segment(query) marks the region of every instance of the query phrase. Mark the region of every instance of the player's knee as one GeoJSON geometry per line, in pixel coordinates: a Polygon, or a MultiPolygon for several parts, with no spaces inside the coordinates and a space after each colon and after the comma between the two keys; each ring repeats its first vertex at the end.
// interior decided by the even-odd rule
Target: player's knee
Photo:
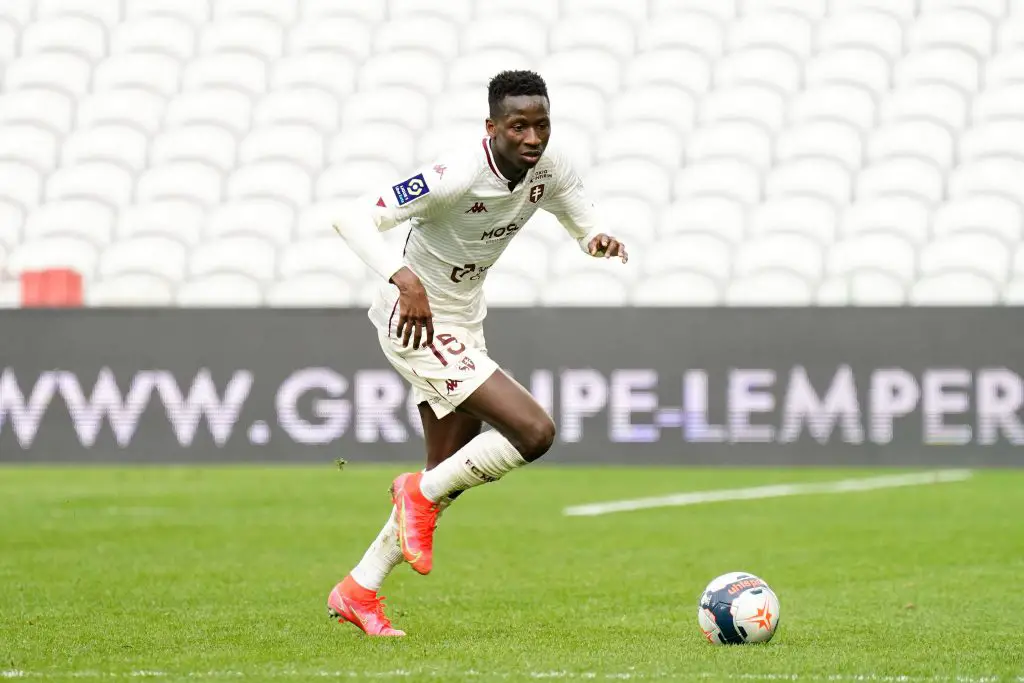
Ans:
{"type": "Polygon", "coordinates": [[[546,414],[532,422],[520,437],[521,445],[520,451],[524,459],[529,462],[536,460],[545,454],[551,447],[554,442],[556,431],[555,424],[546,414]]]}

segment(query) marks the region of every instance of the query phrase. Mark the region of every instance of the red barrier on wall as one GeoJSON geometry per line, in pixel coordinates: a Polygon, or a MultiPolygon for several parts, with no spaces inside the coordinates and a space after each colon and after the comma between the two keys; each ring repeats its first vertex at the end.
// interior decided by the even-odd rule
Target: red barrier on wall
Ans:
{"type": "Polygon", "coordinates": [[[82,278],[80,274],[70,269],[51,269],[40,271],[27,271],[21,274],[21,306],[28,308],[58,308],[79,307],[83,305],[83,291],[82,278]]]}

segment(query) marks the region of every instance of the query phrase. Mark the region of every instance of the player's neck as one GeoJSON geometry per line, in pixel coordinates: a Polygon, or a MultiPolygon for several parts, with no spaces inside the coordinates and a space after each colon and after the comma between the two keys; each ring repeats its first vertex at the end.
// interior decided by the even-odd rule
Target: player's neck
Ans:
{"type": "Polygon", "coordinates": [[[490,146],[491,154],[499,171],[505,179],[509,180],[509,189],[510,191],[524,179],[528,170],[517,168],[505,159],[494,149],[493,140],[489,140],[488,145],[490,146]]]}

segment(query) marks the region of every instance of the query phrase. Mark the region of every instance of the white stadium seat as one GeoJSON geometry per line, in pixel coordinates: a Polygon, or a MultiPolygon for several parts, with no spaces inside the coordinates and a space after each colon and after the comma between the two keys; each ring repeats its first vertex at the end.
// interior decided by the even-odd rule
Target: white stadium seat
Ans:
{"type": "Polygon", "coordinates": [[[769,47],[789,52],[802,59],[808,58],[812,51],[812,26],[809,20],[793,12],[762,12],[753,14],[748,13],[729,27],[726,38],[727,51],[731,52],[750,48],[769,47]]]}
{"type": "Polygon", "coordinates": [[[501,18],[514,15],[522,17],[532,22],[534,29],[539,25],[549,25],[559,18],[560,10],[558,3],[523,3],[516,0],[490,0],[476,4],[476,16],[481,19],[501,18]]]}
{"type": "Polygon", "coordinates": [[[780,134],[776,141],[776,157],[779,163],[806,158],[824,158],[838,162],[851,171],[858,169],[862,165],[864,156],[864,141],[858,128],[850,124],[839,121],[815,121],[797,124],[780,134]]]}
{"type": "Polygon", "coordinates": [[[763,195],[761,177],[756,168],[739,160],[717,159],[691,164],[677,172],[674,182],[673,195],[676,199],[690,198],[708,195],[726,197],[743,204],[752,205],[760,201],[763,195]]]}
{"type": "Polygon", "coordinates": [[[354,304],[354,287],[344,279],[329,273],[307,273],[278,281],[269,287],[265,296],[267,305],[276,308],[290,308],[348,307],[354,304]]]}
{"type": "Polygon", "coordinates": [[[922,14],[908,32],[908,47],[914,51],[937,47],[955,47],[968,50],[978,57],[986,57],[992,53],[995,34],[991,20],[975,11],[953,9],[946,11],[922,14]]]}
{"type": "Polygon", "coordinates": [[[739,246],[733,257],[733,277],[744,277],[764,271],[790,271],[799,275],[810,283],[821,278],[823,271],[823,256],[821,248],[817,242],[811,238],[800,234],[788,233],[776,233],[750,239],[739,246]]]}
{"type": "Polygon", "coordinates": [[[350,161],[329,166],[316,178],[315,189],[315,196],[318,201],[335,198],[355,198],[368,193],[389,191],[392,186],[411,175],[407,174],[403,175],[389,162],[363,160],[365,161],[350,161]]]}
{"type": "Polygon", "coordinates": [[[0,17],[10,21],[17,25],[23,26],[28,24],[32,18],[36,3],[36,0],[8,0],[0,5],[0,17]]]}
{"type": "Polygon", "coordinates": [[[65,134],[71,129],[74,112],[73,100],[69,95],[42,88],[29,88],[21,90],[0,93],[0,125],[25,123],[44,128],[59,134],[65,134]]]}
{"type": "Polygon", "coordinates": [[[443,3],[438,3],[433,0],[389,0],[390,17],[395,18],[412,16],[433,15],[440,16],[454,23],[465,23],[473,16],[476,3],[472,0],[447,0],[443,3]]]}
{"type": "Polygon", "coordinates": [[[85,304],[90,307],[108,308],[121,307],[166,307],[174,304],[174,290],[171,284],[159,276],[142,273],[131,273],[90,283],[84,294],[85,304]]]}
{"type": "Polygon", "coordinates": [[[290,162],[278,161],[265,161],[246,165],[236,170],[229,176],[226,186],[226,196],[230,199],[261,197],[269,197],[292,203],[296,207],[306,205],[313,197],[313,183],[311,174],[302,167],[290,162]]]}
{"type": "Polygon", "coordinates": [[[680,12],[662,17],[641,27],[638,34],[638,48],[641,52],[665,48],[669,49],[678,48],[696,51],[709,60],[718,59],[725,51],[725,31],[721,22],[704,12],[680,12]]]}
{"type": "Polygon", "coordinates": [[[12,249],[8,255],[6,265],[7,273],[18,278],[21,272],[61,268],[69,268],[79,273],[86,281],[93,276],[97,261],[97,250],[90,241],[80,237],[66,236],[55,236],[37,240],[23,242],[12,249]]]}
{"type": "Polygon", "coordinates": [[[264,302],[263,290],[258,282],[244,275],[236,273],[218,273],[189,280],[178,287],[175,294],[175,300],[178,306],[193,308],[218,308],[261,307],[264,302]]]}
{"type": "Polygon", "coordinates": [[[98,21],[107,27],[111,27],[123,19],[120,0],[37,0],[36,19],[43,19],[64,15],[78,15],[85,16],[98,21]]]}
{"type": "MultiPolygon", "coordinates": [[[[670,168],[678,165],[683,157],[683,141],[678,132],[667,124],[648,122],[634,122],[623,126],[610,128],[597,138],[596,158],[599,163],[630,157],[646,159],[670,168]]],[[[695,143],[691,137],[691,145],[695,143]]]]}
{"type": "MultiPolygon", "coordinates": [[[[252,55],[267,60],[278,58],[284,53],[284,34],[281,26],[270,19],[250,14],[222,19],[206,25],[202,30],[199,37],[199,50],[200,54],[225,53],[242,53],[252,55]]],[[[280,6],[286,7],[293,3],[276,3],[280,6]]]]}
{"type": "Polygon", "coordinates": [[[21,35],[21,54],[28,55],[49,52],[58,52],[74,54],[82,57],[91,62],[99,60],[107,51],[106,29],[98,21],[81,16],[63,15],[39,20],[27,26],[21,35]]]}
{"type": "Polygon", "coordinates": [[[159,131],[163,123],[165,108],[165,101],[161,96],[145,90],[125,89],[92,94],[81,100],[77,114],[77,123],[80,130],[111,124],[130,126],[150,137],[159,131]]]}
{"type": "Polygon", "coordinates": [[[1005,16],[1008,10],[1008,0],[921,0],[920,14],[925,15],[936,13],[942,13],[951,10],[969,9],[986,17],[994,20],[1005,16]]]}
{"type": "Polygon", "coordinates": [[[855,193],[857,198],[861,199],[892,195],[909,196],[935,205],[944,199],[945,186],[943,174],[936,164],[913,157],[897,157],[873,163],[861,171],[857,178],[855,193]]]}
{"type": "Polygon", "coordinates": [[[630,159],[607,162],[594,167],[585,179],[590,193],[597,197],[628,196],[640,198],[648,202],[653,206],[658,206],[668,202],[671,190],[670,177],[662,167],[649,161],[638,159],[630,159]]]}
{"type": "Polygon", "coordinates": [[[131,173],[120,166],[104,162],[93,161],[60,168],[48,177],[46,187],[46,201],[66,199],[90,199],[118,207],[130,203],[133,197],[133,177],[131,173]]]}
{"type": "MultiPolygon", "coordinates": [[[[570,124],[594,134],[602,132],[608,125],[607,102],[603,94],[596,89],[580,85],[567,85],[553,84],[548,87],[551,104],[558,117],[554,124],[560,128],[570,124]]],[[[478,88],[478,98],[484,94],[478,88]]],[[[558,134],[553,127],[553,135],[558,134]]]]}
{"type": "Polygon", "coordinates": [[[997,286],[990,280],[975,273],[964,272],[960,273],[945,273],[938,275],[924,276],[912,285],[909,292],[908,301],[915,306],[990,306],[998,303],[999,295],[997,286]]]}
{"type": "Polygon", "coordinates": [[[554,85],[578,85],[593,88],[607,97],[616,93],[621,87],[623,80],[623,70],[620,61],[608,53],[596,48],[580,48],[551,54],[543,59],[538,66],[546,81],[554,85]]]}
{"type": "Polygon", "coordinates": [[[1013,157],[1019,159],[1024,159],[1024,118],[1017,120],[1000,120],[982,124],[965,132],[960,138],[959,155],[961,163],[975,161],[990,157],[1013,157]]]}
{"type": "Polygon", "coordinates": [[[308,273],[332,273],[354,283],[362,281],[368,277],[369,271],[363,262],[331,228],[329,222],[322,232],[323,236],[292,242],[281,251],[279,259],[279,272],[282,277],[289,278],[308,273]]]}
{"type": "Polygon", "coordinates": [[[354,16],[327,16],[301,21],[289,30],[286,37],[286,52],[292,54],[326,51],[331,52],[342,52],[353,60],[360,62],[368,58],[372,52],[372,43],[373,31],[368,23],[354,16]],[[345,40],[339,40],[339,36],[345,36],[345,40]]]}
{"type": "MultiPolygon", "coordinates": [[[[608,53],[620,60],[629,59],[636,51],[636,38],[632,26],[623,22],[621,18],[608,12],[596,12],[567,17],[552,26],[549,38],[551,52],[559,52],[580,49],[599,49],[608,53]]],[[[624,3],[617,3],[619,7],[624,3]]]]}
{"type": "Polygon", "coordinates": [[[431,164],[442,156],[450,154],[453,149],[472,149],[480,145],[482,138],[480,126],[476,124],[461,123],[453,125],[434,127],[424,132],[414,146],[415,154],[414,161],[419,166],[431,164]]]}
{"type": "Polygon", "coordinates": [[[429,96],[435,96],[443,91],[446,81],[444,62],[434,54],[420,50],[400,50],[392,52],[374,54],[359,67],[358,83],[361,90],[384,87],[400,87],[419,91],[429,96]]]}
{"type": "Polygon", "coordinates": [[[80,98],[88,92],[91,73],[90,65],[85,58],[70,54],[60,53],[44,53],[35,55],[22,57],[8,65],[3,77],[5,91],[16,91],[28,88],[44,88],[54,90],[73,97],[80,98]]]}
{"type": "Polygon", "coordinates": [[[205,164],[222,171],[230,171],[237,163],[237,147],[236,138],[229,130],[216,125],[204,125],[200,124],[179,127],[164,131],[154,138],[151,150],[151,164],[157,166],[179,162],[197,162],[205,164]]]}
{"type": "Polygon", "coordinates": [[[769,131],[776,133],[782,128],[785,120],[786,99],[781,93],[767,86],[749,84],[717,89],[700,99],[698,115],[698,121],[703,124],[733,121],[744,121],[759,124],[769,131]]]}
{"type": "Polygon", "coordinates": [[[867,158],[872,163],[895,157],[914,157],[930,163],[944,170],[950,169],[954,162],[954,137],[947,127],[935,122],[922,120],[911,120],[885,125],[875,130],[869,137],[867,148],[867,158]]]}
{"type": "Polygon", "coordinates": [[[767,271],[732,280],[726,288],[724,298],[727,305],[740,307],[775,306],[807,306],[813,302],[812,285],[798,275],[788,271],[767,271]]]}
{"type": "Polygon", "coordinates": [[[628,286],[611,274],[588,272],[582,272],[551,279],[540,291],[540,301],[547,306],[584,307],[612,307],[625,305],[628,300],[628,286]]]}
{"type": "Polygon", "coordinates": [[[623,86],[635,87],[653,85],[665,85],[682,88],[695,95],[701,95],[710,89],[712,78],[711,60],[691,50],[678,48],[662,48],[639,54],[629,61],[623,75],[623,86]]]}
{"type": "Polygon", "coordinates": [[[311,171],[319,170],[323,166],[325,158],[324,140],[321,134],[315,129],[305,126],[291,124],[254,128],[242,142],[239,152],[239,163],[246,164],[262,161],[287,161],[301,165],[311,171]]]}
{"type": "Polygon", "coordinates": [[[179,91],[181,82],[181,70],[178,61],[174,58],[164,54],[154,53],[112,55],[96,66],[94,77],[94,91],[99,92],[127,89],[148,91],[165,98],[179,91]]]}
{"type": "Polygon", "coordinates": [[[749,220],[749,234],[751,238],[777,233],[789,233],[800,234],[821,244],[831,243],[836,237],[838,230],[837,224],[839,213],[831,202],[810,196],[782,196],[770,199],[758,206],[751,212],[749,220]]]}
{"type": "Polygon", "coordinates": [[[898,279],[881,272],[866,271],[850,273],[850,275],[830,278],[823,282],[817,291],[815,303],[819,306],[899,306],[905,304],[907,295],[906,286],[898,279]]]}
{"type": "Polygon", "coordinates": [[[965,232],[943,237],[925,246],[919,254],[919,272],[924,275],[933,275],[947,272],[968,271],[982,274],[996,282],[1004,282],[1010,277],[1011,253],[1004,242],[995,236],[982,233],[965,232]]]}
{"type": "Polygon", "coordinates": [[[1016,49],[1024,48],[1024,15],[1018,15],[1001,22],[997,31],[997,46],[1000,51],[1008,51],[1016,49]]]}
{"type": "Polygon", "coordinates": [[[553,241],[529,231],[522,231],[508,242],[498,261],[499,266],[502,272],[520,275],[541,282],[546,278],[549,272],[563,273],[587,269],[579,266],[579,261],[573,256],[580,256],[587,260],[580,250],[578,245],[567,239],[553,241]],[[577,250],[575,255],[569,253],[569,259],[566,265],[565,252],[572,249],[577,250]],[[557,270],[551,270],[552,261],[556,264],[557,270]]]}
{"type": "Polygon", "coordinates": [[[772,164],[772,142],[770,134],[760,125],[747,121],[725,121],[698,127],[686,140],[686,163],[698,163],[702,161],[717,159],[736,159],[763,171],[772,164]]]}
{"type": "Polygon", "coordinates": [[[533,279],[518,273],[506,272],[502,269],[503,263],[496,266],[488,272],[483,285],[484,295],[489,307],[493,308],[510,307],[532,307],[538,303],[539,296],[538,283],[533,279]]]}
{"type": "Polygon", "coordinates": [[[651,17],[657,20],[664,16],[682,12],[698,12],[705,13],[718,19],[723,22],[727,22],[736,18],[739,14],[739,0],[652,0],[651,9],[651,17]]]}
{"type": "Polygon", "coordinates": [[[217,169],[205,163],[192,161],[183,161],[154,166],[143,172],[138,181],[136,199],[140,204],[169,199],[189,201],[205,207],[213,207],[223,199],[223,179],[217,169]]]}
{"type": "MultiPolygon", "coordinates": [[[[479,93],[485,93],[487,84],[496,73],[508,69],[535,69],[536,65],[532,59],[518,52],[505,49],[489,49],[461,55],[453,60],[444,72],[450,88],[459,89],[473,88],[479,93]]],[[[443,93],[436,93],[434,97],[444,97],[443,93]]],[[[558,87],[558,83],[552,82],[551,87],[558,87]]]]}
{"type": "Polygon", "coordinates": [[[383,123],[370,123],[345,127],[330,141],[328,149],[328,162],[334,164],[356,160],[384,161],[399,169],[411,169],[415,160],[416,139],[409,130],[397,124],[383,123]]]}
{"type": "MultiPolygon", "coordinates": [[[[638,264],[637,252],[635,248],[627,264],[623,264],[619,258],[594,258],[582,252],[578,244],[571,240],[564,240],[554,247],[550,254],[548,273],[553,278],[560,278],[565,276],[588,273],[611,276],[624,283],[632,283],[640,276],[641,268],[638,264]]],[[[538,273],[535,269],[532,273],[538,273]]]]}
{"type": "Polygon", "coordinates": [[[869,90],[860,86],[838,83],[810,86],[793,97],[789,111],[789,116],[793,124],[822,120],[846,122],[862,131],[868,130],[875,124],[877,108],[874,96],[869,90]]]}
{"type": "Polygon", "coordinates": [[[292,89],[300,87],[311,87],[323,90],[341,98],[346,98],[356,90],[356,66],[351,57],[333,52],[320,51],[287,56],[276,60],[270,65],[269,82],[272,90],[292,89]]]}
{"type": "Polygon", "coordinates": [[[14,61],[18,53],[18,42],[20,31],[15,23],[2,15],[0,15],[0,65],[4,65],[14,61]]]}
{"type": "Polygon", "coordinates": [[[481,6],[481,14],[470,23],[463,27],[462,33],[459,37],[462,53],[479,52],[485,50],[511,50],[531,59],[539,59],[548,54],[548,32],[537,30],[537,24],[520,11],[507,14],[483,14],[481,6]]]}
{"type": "Polygon", "coordinates": [[[907,87],[918,84],[931,83],[941,83],[951,85],[969,93],[978,91],[981,75],[978,58],[967,51],[959,48],[942,47],[940,48],[927,48],[907,55],[897,63],[894,69],[894,83],[896,87],[907,87]]]}
{"type": "Polygon", "coordinates": [[[699,196],[678,201],[664,210],[659,219],[658,232],[663,238],[672,235],[694,232],[714,235],[733,244],[739,244],[746,232],[746,207],[740,202],[722,196],[699,196]]]}
{"type": "Polygon", "coordinates": [[[916,14],[918,0],[832,0],[829,11],[834,15],[843,15],[860,10],[875,10],[885,12],[902,21],[907,22],[911,21],[916,14]]]}
{"type": "Polygon", "coordinates": [[[26,212],[16,205],[0,200],[0,244],[9,248],[14,246],[19,241],[22,231],[22,227],[26,217],[26,212]]]}
{"type": "Polygon", "coordinates": [[[1019,306],[1024,304],[1024,278],[1018,278],[1004,287],[1002,294],[1002,302],[1008,305],[1019,306]]]}
{"type": "Polygon", "coordinates": [[[100,161],[116,164],[135,174],[141,171],[147,164],[147,136],[135,128],[123,125],[107,124],[79,130],[64,140],[61,163],[67,167],[94,161],[100,161]]]}
{"type": "Polygon", "coordinates": [[[870,9],[830,15],[817,29],[816,42],[818,50],[823,51],[851,47],[869,47],[890,60],[895,60],[902,54],[904,47],[903,27],[899,19],[888,13],[870,9]]]}
{"type": "Polygon", "coordinates": [[[656,250],[652,250],[644,261],[644,276],[650,276],[683,271],[702,274],[713,279],[717,282],[724,282],[728,280],[732,272],[733,247],[725,240],[712,234],[693,233],[678,235],[660,240],[656,250]]]}
{"type": "Polygon", "coordinates": [[[905,284],[912,283],[916,275],[917,263],[917,254],[914,246],[911,242],[896,234],[886,232],[859,234],[840,241],[831,247],[826,255],[826,274],[834,276],[843,276],[862,271],[874,271],[887,273],[905,284]]]}
{"type": "Polygon", "coordinates": [[[828,0],[741,0],[741,10],[743,14],[760,16],[772,12],[786,12],[800,15],[811,21],[819,21],[826,15],[828,8],[828,0]]]}
{"type": "Polygon", "coordinates": [[[994,195],[977,195],[949,201],[936,210],[932,224],[934,236],[939,237],[965,232],[984,233],[997,237],[1007,244],[1018,244],[1024,241],[1024,210],[1019,203],[1007,198],[994,195]]]}
{"type": "Polygon", "coordinates": [[[599,13],[612,13],[618,20],[631,25],[637,25],[648,21],[649,17],[647,3],[623,3],[618,0],[565,0],[562,4],[563,13],[566,18],[572,18],[599,13]]]}
{"type": "Polygon", "coordinates": [[[107,247],[101,254],[97,274],[102,280],[123,275],[142,273],[159,277],[168,282],[179,282],[184,278],[188,264],[188,251],[184,244],[170,237],[151,235],[120,240],[107,247]]]}
{"type": "Polygon", "coordinates": [[[967,123],[969,99],[963,92],[953,85],[942,83],[923,83],[904,88],[898,88],[882,101],[880,111],[882,121],[895,122],[909,120],[926,120],[939,123],[955,130],[962,130],[967,123]]]}
{"type": "Polygon", "coordinates": [[[760,85],[772,88],[789,97],[797,92],[803,85],[803,68],[800,60],[788,52],[774,47],[750,47],[728,53],[717,61],[714,72],[714,79],[716,88],[749,84],[760,85]]]}
{"type": "Polygon", "coordinates": [[[765,194],[767,198],[797,195],[813,196],[829,201],[841,207],[850,201],[852,185],[850,173],[843,164],[834,160],[820,157],[797,159],[777,165],[768,173],[765,182],[765,194]]]}
{"type": "Polygon", "coordinates": [[[339,237],[331,225],[333,221],[352,199],[348,197],[343,199],[335,198],[312,203],[303,208],[298,215],[295,230],[296,240],[311,239],[322,237],[339,237]]]}
{"type": "Polygon", "coordinates": [[[1016,48],[1009,51],[999,53],[986,62],[984,73],[984,81],[987,89],[992,89],[1016,83],[1024,83],[1024,48],[1016,48]]]}
{"type": "Polygon", "coordinates": [[[266,92],[269,78],[265,61],[254,55],[236,52],[209,54],[192,59],[184,69],[181,78],[181,89],[187,91],[221,88],[237,90],[251,97],[266,92]]]}
{"type": "Polygon", "coordinates": [[[111,207],[91,201],[78,199],[53,202],[36,207],[26,218],[23,233],[25,240],[33,240],[53,236],[68,235],[84,238],[99,247],[112,241],[114,234],[115,212],[111,207]]]}
{"type": "Polygon", "coordinates": [[[211,212],[208,219],[205,234],[208,239],[240,235],[258,236],[282,248],[291,242],[293,227],[295,220],[295,211],[289,204],[266,198],[236,200],[223,204],[211,212]]]}
{"type": "Polygon", "coordinates": [[[298,3],[288,2],[280,2],[280,0],[213,0],[214,18],[260,16],[281,25],[288,25],[296,20],[298,8],[298,3]]]}
{"type": "Polygon", "coordinates": [[[24,163],[0,160],[0,200],[14,203],[23,208],[29,208],[37,205],[42,196],[43,186],[42,175],[32,167],[24,163]]]}
{"type": "Polygon", "coordinates": [[[253,112],[253,125],[284,125],[288,124],[309,126],[323,133],[334,132],[340,125],[340,105],[337,98],[327,91],[313,87],[300,86],[268,93],[260,99],[253,112]]]}
{"type": "Polygon", "coordinates": [[[811,57],[806,66],[806,87],[811,88],[834,84],[845,85],[856,85],[878,95],[888,90],[891,83],[891,72],[890,63],[882,53],[865,47],[846,47],[826,50],[811,57]]]}
{"type": "Polygon", "coordinates": [[[437,16],[424,16],[408,17],[396,16],[377,28],[373,37],[373,52],[379,54],[408,50],[422,51],[432,53],[443,61],[451,61],[458,55],[460,46],[457,26],[445,19],[437,16]]]}
{"type": "MultiPolygon", "coordinates": [[[[692,129],[696,117],[697,103],[694,97],[683,89],[670,86],[642,86],[628,90],[612,101],[608,114],[610,125],[623,124],[644,121],[654,121],[671,125],[681,132],[686,132],[692,129]]],[[[479,98],[478,93],[473,93],[474,97],[479,98]]]]}
{"type": "Polygon", "coordinates": [[[352,16],[372,25],[377,24],[384,20],[387,15],[388,9],[388,3],[353,3],[349,0],[306,0],[302,5],[302,15],[304,19],[311,20],[336,16],[352,16]]]}
{"type": "Polygon", "coordinates": [[[1024,120],[1024,82],[1012,84],[988,89],[978,94],[973,100],[971,113],[975,126],[979,123],[1004,119],[1011,119],[1024,120]]]}
{"type": "Polygon", "coordinates": [[[156,16],[167,16],[182,20],[194,26],[201,24],[211,19],[211,0],[132,0],[126,3],[126,16],[128,20],[145,17],[156,16]]]}
{"type": "Polygon", "coordinates": [[[1024,161],[1005,158],[989,158],[963,164],[952,170],[949,181],[949,197],[958,198],[980,193],[1001,194],[1024,204],[1024,185],[1018,180],[1024,176],[1024,161]]]}
{"type": "Polygon", "coordinates": [[[249,129],[252,116],[252,103],[247,95],[239,91],[227,89],[212,89],[179,94],[168,103],[166,115],[166,127],[171,128],[199,124],[211,124],[223,127],[236,135],[240,135],[249,129]]]}
{"type": "Polygon", "coordinates": [[[635,306],[652,307],[675,307],[716,306],[721,303],[722,295],[721,288],[713,279],[698,273],[676,272],[646,278],[634,285],[629,292],[630,303],[635,306]]]}
{"type": "Polygon", "coordinates": [[[916,245],[924,244],[929,238],[931,214],[927,202],[907,196],[882,196],[858,200],[844,211],[840,231],[843,237],[850,237],[865,233],[891,232],[916,245]]]}
{"type": "Polygon", "coordinates": [[[169,199],[149,202],[121,208],[119,216],[117,232],[120,239],[146,235],[163,235],[187,245],[194,245],[199,242],[203,233],[205,220],[205,212],[199,204],[181,200],[169,199]]]}
{"type": "Polygon", "coordinates": [[[419,91],[390,87],[358,92],[346,99],[342,111],[342,127],[366,123],[391,123],[403,126],[413,131],[419,131],[425,128],[430,120],[429,98],[419,91]]]}
{"type": "Polygon", "coordinates": [[[655,211],[649,204],[637,198],[629,197],[610,197],[600,200],[599,209],[602,220],[602,224],[606,226],[611,233],[626,240],[629,245],[636,243],[644,243],[653,241],[657,232],[655,211]]]}
{"type": "Polygon", "coordinates": [[[161,53],[181,61],[191,58],[196,52],[197,39],[195,30],[189,22],[182,18],[160,14],[143,16],[120,24],[114,28],[111,37],[111,54],[161,53]]]}
{"type": "Polygon", "coordinates": [[[190,253],[188,265],[190,276],[194,278],[219,273],[239,273],[259,281],[269,281],[274,278],[276,271],[277,252],[273,243],[256,236],[232,236],[200,244],[190,253]]]}
{"type": "Polygon", "coordinates": [[[48,172],[53,170],[57,164],[58,144],[57,135],[43,127],[30,124],[10,124],[0,126],[0,160],[23,163],[28,165],[40,172],[48,172]]]}

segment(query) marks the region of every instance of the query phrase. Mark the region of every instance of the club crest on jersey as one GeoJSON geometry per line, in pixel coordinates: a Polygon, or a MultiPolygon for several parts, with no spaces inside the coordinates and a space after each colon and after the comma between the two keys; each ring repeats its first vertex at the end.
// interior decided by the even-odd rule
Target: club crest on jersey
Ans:
{"type": "Polygon", "coordinates": [[[532,203],[537,203],[540,201],[544,194],[545,185],[543,184],[531,186],[529,193],[529,198],[532,203]]]}
{"type": "Polygon", "coordinates": [[[422,173],[417,175],[392,187],[400,206],[408,203],[420,197],[429,193],[429,188],[422,173]]]}

